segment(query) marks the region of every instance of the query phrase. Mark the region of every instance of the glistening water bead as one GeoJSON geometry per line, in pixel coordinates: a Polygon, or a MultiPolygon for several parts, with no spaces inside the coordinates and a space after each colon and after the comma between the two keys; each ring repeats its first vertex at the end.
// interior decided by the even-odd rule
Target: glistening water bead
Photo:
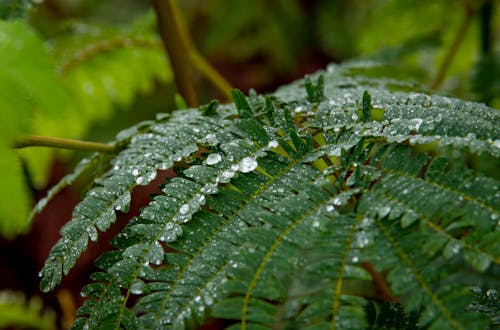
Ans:
{"type": "Polygon", "coordinates": [[[212,153],[214,154],[209,154],[206,159],[205,162],[206,165],[214,165],[218,163],[222,160],[222,156],[218,153],[212,153]]]}
{"type": "Polygon", "coordinates": [[[243,173],[248,173],[252,171],[257,168],[258,164],[256,160],[254,158],[250,157],[246,157],[242,159],[239,164],[239,171],[243,173]]]}

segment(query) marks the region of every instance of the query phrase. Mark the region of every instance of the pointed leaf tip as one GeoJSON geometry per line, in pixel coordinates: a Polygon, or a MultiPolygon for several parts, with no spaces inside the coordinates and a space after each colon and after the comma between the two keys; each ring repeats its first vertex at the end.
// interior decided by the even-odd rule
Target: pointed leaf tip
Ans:
{"type": "Polygon", "coordinates": [[[307,94],[307,100],[312,103],[317,103],[321,102],[325,99],[324,94],[324,75],[320,75],[317,80],[315,84],[313,84],[309,76],[306,77],[304,83],[305,81],[305,86],[307,94]]]}
{"type": "Polygon", "coordinates": [[[241,118],[249,118],[253,117],[253,112],[250,105],[247,100],[243,93],[238,89],[233,89],[231,93],[234,102],[238,112],[241,118]]]}
{"type": "Polygon", "coordinates": [[[216,100],[212,100],[211,102],[201,107],[200,110],[204,116],[210,116],[216,114],[217,106],[218,108],[219,102],[216,100]]]}
{"type": "Polygon", "coordinates": [[[371,95],[365,90],[363,94],[362,101],[362,117],[364,122],[367,122],[371,121],[371,95]]]}

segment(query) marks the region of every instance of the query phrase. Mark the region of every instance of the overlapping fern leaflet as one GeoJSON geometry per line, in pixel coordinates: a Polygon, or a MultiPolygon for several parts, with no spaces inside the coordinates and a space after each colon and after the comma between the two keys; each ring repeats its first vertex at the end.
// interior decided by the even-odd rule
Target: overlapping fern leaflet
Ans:
{"type": "Polygon", "coordinates": [[[468,286],[495,287],[500,283],[492,275],[498,271],[500,260],[499,229],[500,198],[499,183],[493,172],[471,166],[476,156],[498,165],[500,116],[497,111],[481,105],[438,96],[403,92],[408,86],[394,81],[351,75],[373,64],[355,63],[332,67],[319,78],[314,77],[285,86],[267,98],[253,94],[248,98],[238,91],[233,92],[235,104],[211,107],[211,111],[181,110],[121,133],[116,140],[125,147],[103,167],[109,168],[75,210],[71,221],[63,228],[61,240],[54,246],[42,273],[42,290],[52,290],[85,249],[89,238],[94,240],[115,221],[115,210],[127,211],[132,187],[151,183],[158,170],[174,168],[175,176],[167,180],[158,195],[111,241],[116,249],[105,253],[95,262],[101,271],[92,275],[92,282],[81,291],[88,298],[80,309],[74,328],[176,329],[193,328],[211,317],[227,319],[230,329],[262,329],[292,326],[303,329],[375,329],[379,327],[481,329],[489,325],[490,319],[468,307],[474,300],[468,286]]]}

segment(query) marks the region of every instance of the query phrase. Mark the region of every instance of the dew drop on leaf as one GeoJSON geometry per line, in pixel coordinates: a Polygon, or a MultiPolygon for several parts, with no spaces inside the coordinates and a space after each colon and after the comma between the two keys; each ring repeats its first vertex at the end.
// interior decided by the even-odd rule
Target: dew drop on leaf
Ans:
{"type": "Polygon", "coordinates": [[[339,197],[335,197],[333,201],[333,205],[338,206],[342,204],[342,199],[339,197]]]}
{"type": "Polygon", "coordinates": [[[276,140],[273,140],[268,143],[268,148],[277,148],[279,144],[278,143],[276,140]]]}
{"type": "Polygon", "coordinates": [[[91,241],[96,242],[98,238],[98,233],[95,227],[93,226],[88,226],[86,230],[88,234],[91,241]]]}
{"type": "Polygon", "coordinates": [[[205,301],[206,305],[210,306],[211,305],[213,304],[214,300],[212,296],[208,295],[206,296],[205,297],[205,301]]]}
{"type": "Polygon", "coordinates": [[[486,293],[487,296],[491,299],[496,299],[498,295],[498,294],[497,290],[493,289],[489,289],[486,293]]]}
{"type": "Polygon", "coordinates": [[[181,214],[185,214],[188,213],[190,208],[188,204],[183,204],[179,210],[180,215],[181,214]]]}
{"type": "Polygon", "coordinates": [[[254,158],[250,157],[246,157],[242,159],[239,164],[239,171],[243,173],[248,173],[252,171],[257,168],[258,164],[256,160],[254,158]]]}
{"type": "Polygon", "coordinates": [[[221,155],[218,153],[212,153],[214,154],[209,154],[206,159],[205,162],[206,165],[214,165],[220,162],[222,159],[221,155]]]}

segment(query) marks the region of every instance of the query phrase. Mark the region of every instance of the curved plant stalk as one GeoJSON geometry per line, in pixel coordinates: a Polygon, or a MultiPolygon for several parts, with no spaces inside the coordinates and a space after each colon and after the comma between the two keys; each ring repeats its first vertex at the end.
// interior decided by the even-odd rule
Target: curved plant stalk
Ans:
{"type": "Polygon", "coordinates": [[[471,24],[473,19],[476,14],[477,10],[474,6],[465,1],[463,6],[465,11],[463,20],[460,25],[451,45],[447,52],[443,61],[439,68],[435,78],[431,85],[431,89],[435,90],[439,88],[442,84],[457,52],[464,39],[465,36],[471,24]]]}
{"type": "Polygon", "coordinates": [[[174,73],[176,85],[189,107],[196,107],[198,105],[193,78],[193,67],[200,71],[224,96],[227,100],[231,99],[231,86],[199,53],[195,48],[192,43],[186,28],[182,21],[179,11],[174,0],[154,0],[153,3],[158,21],[158,28],[170,61],[174,73]]]}
{"type": "Polygon", "coordinates": [[[75,150],[90,151],[109,152],[114,152],[118,148],[114,145],[106,144],[102,143],[63,138],[51,137],[32,135],[21,137],[21,138],[14,142],[13,147],[19,149],[36,146],[42,147],[46,147],[66,149],[75,150]]]}

